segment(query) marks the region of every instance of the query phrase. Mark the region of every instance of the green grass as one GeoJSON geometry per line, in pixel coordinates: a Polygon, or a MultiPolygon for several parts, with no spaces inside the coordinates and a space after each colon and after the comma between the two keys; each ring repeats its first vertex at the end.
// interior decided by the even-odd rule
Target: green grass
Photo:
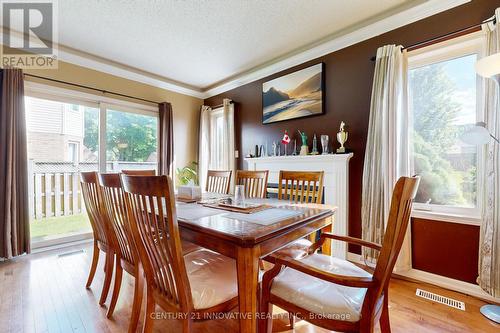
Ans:
{"type": "Polygon", "coordinates": [[[68,216],[45,218],[46,219],[33,220],[30,224],[31,239],[37,238],[36,239],[50,238],[60,236],[67,234],[71,234],[83,232],[91,232],[91,227],[86,213],[84,214],[72,215],[68,216]]]}

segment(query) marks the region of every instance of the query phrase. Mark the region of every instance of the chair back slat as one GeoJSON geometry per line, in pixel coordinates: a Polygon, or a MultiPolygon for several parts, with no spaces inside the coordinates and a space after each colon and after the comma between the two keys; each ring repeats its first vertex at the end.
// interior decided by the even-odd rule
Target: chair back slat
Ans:
{"type": "Polygon", "coordinates": [[[231,179],[232,171],[224,171],[208,170],[207,175],[206,187],[206,191],[209,192],[224,194],[229,194],[230,188],[231,179]]]}
{"type": "Polygon", "coordinates": [[[156,175],[156,171],[154,170],[122,170],[121,173],[129,175],[133,175],[148,176],[152,176],[156,175]]]}
{"type": "Polygon", "coordinates": [[[124,197],[119,174],[113,173],[115,174],[100,174],[99,177],[100,183],[102,190],[104,207],[116,238],[120,257],[132,265],[136,264],[138,260],[138,256],[133,239],[132,233],[128,219],[124,197]]]}
{"type": "Polygon", "coordinates": [[[175,197],[171,179],[167,176],[131,176],[122,174],[121,179],[133,238],[137,248],[147,281],[172,307],[181,310],[192,309],[192,299],[181,247],[181,243],[175,208],[175,197]]]}
{"type": "Polygon", "coordinates": [[[280,171],[278,189],[278,200],[288,200],[297,203],[316,203],[320,204],[322,202],[323,184],[324,172],[322,171],[313,172],[291,171],[284,171],[280,171]]]}
{"type": "Polygon", "coordinates": [[[81,172],[80,177],[81,188],[84,201],[93,232],[95,240],[107,246],[111,245],[111,240],[106,222],[107,221],[104,214],[104,207],[102,201],[102,195],[100,185],[99,187],[97,172],[81,172]]]}
{"type": "Polygon", "coordinates": [[[418,187],[420,181],[420,177],[401,177],[397,182],[393,190],[391,201],[390,210],[381,250],[378,258],[373,277],[379,284],[378,288],[372,288],[367,291],[371,294],[365,299],[370,299],[375,300],[379,298],[383,291],[388,286],[391,275],[396,262],[405,237],[410,219],[413,201],[416,195],[418,187]]]}
{"type": "Polygon", "coordinates": [[[268,171],[255,171],[241,170],[237,170],[235,184],[238,185],[243,185],[245,189],[245,197],[250,198],[266,198],[268,175],[268,171]]]}

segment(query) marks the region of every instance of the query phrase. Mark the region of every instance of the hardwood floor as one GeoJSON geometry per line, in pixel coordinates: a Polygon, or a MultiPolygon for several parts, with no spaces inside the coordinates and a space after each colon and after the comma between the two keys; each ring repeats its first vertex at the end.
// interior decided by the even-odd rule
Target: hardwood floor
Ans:
{"type": "MultiPolygon", "coordinates": [[[[103,276],[104,257],[101,256],[95,279],[90,290],[84,289],[91,258],[91,243],[32,255],[14,260],[0,263],[0,333],[35,332],[65,332],[127,332],[133,289],[133,279],[126,273],[114,315],[112,320],[106,319],[106,307],[100,307],[98,303],[103,276]]],[[[500,327],[482,316],[478,310],[485,302],[468,296],[428,285],[393,279],[390,288],[390,313],[392,332],[500,332],[500,327]],[[460,300],[466,303],[466,311],[457,310],[416,297],[415,288],[421,288],[460,300]]],[[[238,332],[238,323],[234,318],[210,321],[198,322],[194,325],[194,332],[238,332]]],[[[287,319],[275,319],[273,331],[278,332],[317,333],[326,331],[302,321],[296,323],[295,330],[290,330],[287,319]]],[[[159,320],[155,325],[155,332],[178,332],[181,328],[175,320],[159,320]]],[[[274,313],[285,314],[277,308],[274,313]]]]}

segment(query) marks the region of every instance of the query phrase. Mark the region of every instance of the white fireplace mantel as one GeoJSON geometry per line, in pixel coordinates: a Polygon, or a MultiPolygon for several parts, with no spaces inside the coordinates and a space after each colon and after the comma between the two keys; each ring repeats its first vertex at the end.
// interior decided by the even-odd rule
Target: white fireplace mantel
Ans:
{"type": "MultiPolygon", "coordinates": [[[[353,154],[347,154],[312,155],[302,156],[281,156],[271,157],[249,158],[245,158],[245,167],[249,170],[269,170],[269,177],[268,182],[277,184],[279,180],[279,170],[306,171],[324,171],[324,203],[338,207],[335,217],[334,226],[334,233],[340,235],[347,235],[348,231],[348,201],[349,161],[353,154]]],[[[347,255],[347,245],[343,242],[333,242],[332,249],[334,256],[345,259],[347,255]]]]}

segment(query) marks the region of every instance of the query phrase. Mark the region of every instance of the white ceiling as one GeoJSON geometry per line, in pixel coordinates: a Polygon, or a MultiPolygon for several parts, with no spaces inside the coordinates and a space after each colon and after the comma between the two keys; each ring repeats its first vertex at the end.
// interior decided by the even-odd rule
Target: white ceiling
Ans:
{"type": "Polygon", "coordinates": [[[97,0],[59,0],[59,44],[93,55],[188,85],[193,88],[204,90],[232,77],[326,38],[331,35],[360,24],[367,20],[402,7],[425,2],[410,0],[219,0],[155,1],[97,0]]]}

